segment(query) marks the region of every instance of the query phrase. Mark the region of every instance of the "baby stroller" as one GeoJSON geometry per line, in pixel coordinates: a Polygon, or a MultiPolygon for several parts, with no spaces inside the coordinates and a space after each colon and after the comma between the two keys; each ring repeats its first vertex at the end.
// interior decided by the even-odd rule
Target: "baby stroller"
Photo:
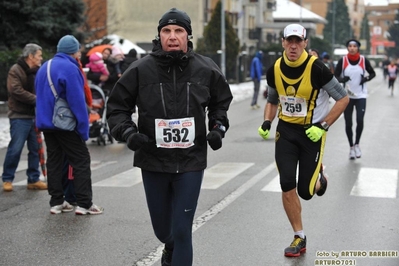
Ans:
{"type": "Polygon", "coordinates": [[[89,138],[96,138],[97,144],[102,145],[100,144],[106,145],[107,142],[113,143],[113,138],[109,132],[108,125],[106,121],[106,103],[108,98],[100,87],[94,84],[89,84],[92,94],[92,108],[89,115],[89,138]]]}

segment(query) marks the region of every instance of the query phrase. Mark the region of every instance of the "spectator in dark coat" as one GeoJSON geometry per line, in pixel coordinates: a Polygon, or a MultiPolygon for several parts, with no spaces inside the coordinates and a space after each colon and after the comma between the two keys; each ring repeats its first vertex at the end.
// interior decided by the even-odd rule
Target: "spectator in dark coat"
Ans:
{"type": "Polygon", "coordinates": [[[7,78],[8,104],[8,116],[10,123],[10,133],[11,139],[9,144],[7,150],[3,165],[2,182],[3,180],[3,190],[8,192],[13,190],[12,182],[14,181],[16,170],[20,161],[21,154],[26,142],[28,150],[28,168],[26,172],[27,176],[27,189],[34,189],[43,190],[47,189],[47,184],[40,180],[39,161],[39,145],[37,139],[35,128],[35,115],[36,97],[34,87],[34,82],[36,74],[42,62],[42,49],[38,44],[29,43],[24,48],[21,56],[14,65],[10,68],[7,78]]]}
{"type": "Polygon", "coordinates": [[[130,66],[131,63],[137,60],[137,52],[134,48],[132,49],[131,49],[127,55],[125,55],[124,61],[122,63],[121,67],[122,73],[124,73],[126,69],[130,66]]]}

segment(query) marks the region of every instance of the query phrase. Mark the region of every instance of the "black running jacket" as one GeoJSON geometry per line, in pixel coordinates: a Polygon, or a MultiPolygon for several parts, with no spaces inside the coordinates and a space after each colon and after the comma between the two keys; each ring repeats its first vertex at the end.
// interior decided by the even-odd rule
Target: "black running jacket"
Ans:
{"type": "Polygon", "coordinates": [[[152,53],[132,63],[115,85],[110,94],[107,104],[107,120],[111,133],[116,140],[126,141],[124,133],[130,131],[132,127],[140,133],[147,135],[151,141],[134,152],[134,165],[148,171],[172,173],[178,173],[203,170],[207,165],[206,119],[208,115],[208,130],[212,129],[216,123],[221,123],[227,130],[229,126],[227,112],[233,97],[229,85],[218,66],[209,58],[196,54],[190,47],[188,53],[176,52],[166,52],[162,50],[158,41],[154,40],[154,48],[152,53]],[[188,148],[165,148],[157,147],[155,137],[155,119],[174,119],[193,116],[195,123],[195,136],[194,145],[188,148]],[[138,110],[138,128],[132,120],[132,112],[137,104],[138,110]]]}

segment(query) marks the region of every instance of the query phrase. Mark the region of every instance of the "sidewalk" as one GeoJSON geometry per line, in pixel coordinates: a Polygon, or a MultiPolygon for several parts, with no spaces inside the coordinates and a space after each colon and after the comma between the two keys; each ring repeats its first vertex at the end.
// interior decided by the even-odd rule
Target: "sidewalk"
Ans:
{"type": "MultiPolygon", "coordinates": [[[[0,149],[7,147],[10,140],[9,129],[9,120],[6,115],[8,108],[6,102],[0,102],[0,149]]],[[[252,81],[238,84],[230,84],[230,87],[233,94],[233,102],[239,102],[252,97],[253,89],[253,85],[252,81]]],[[[261,86],[260,93],[259,97],[263,97],[262,94],[266,84],[266,80],[261,80],[261,86]]],[[[248,105],[250,104],[248,101],[248,105]]]]}

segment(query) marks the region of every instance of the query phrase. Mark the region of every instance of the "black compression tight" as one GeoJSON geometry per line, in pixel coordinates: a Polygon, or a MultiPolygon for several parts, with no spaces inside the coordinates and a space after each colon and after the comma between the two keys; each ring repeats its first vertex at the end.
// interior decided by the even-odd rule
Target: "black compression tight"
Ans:
{"type": "Polygon", "coordinates": [[[355,144],[359,144],[361,136],[364,126],[364,117],[366,109],[366,98],[363,98],[359,99],[350,99],[349,103],[346,108],[344,112],[346,134],[349,142],[350,147],[351,147],[355,144]],[[352,127],[353,123],[352,121],[353,111],[355,107],[356,109],[356,134],[355,143],[353,143],[353,134],[352,127]]]}
{"type": "Polygon", "coordinates": [[[173,249],[172,266],[188,266],[192,265],[193,258],[192,237],[192,225],[199,195],[204,171],[189,172],[176,174],[153,172],[142,170],[143,183],[154,232],[157,238],[170,249],[173,249]]]}

